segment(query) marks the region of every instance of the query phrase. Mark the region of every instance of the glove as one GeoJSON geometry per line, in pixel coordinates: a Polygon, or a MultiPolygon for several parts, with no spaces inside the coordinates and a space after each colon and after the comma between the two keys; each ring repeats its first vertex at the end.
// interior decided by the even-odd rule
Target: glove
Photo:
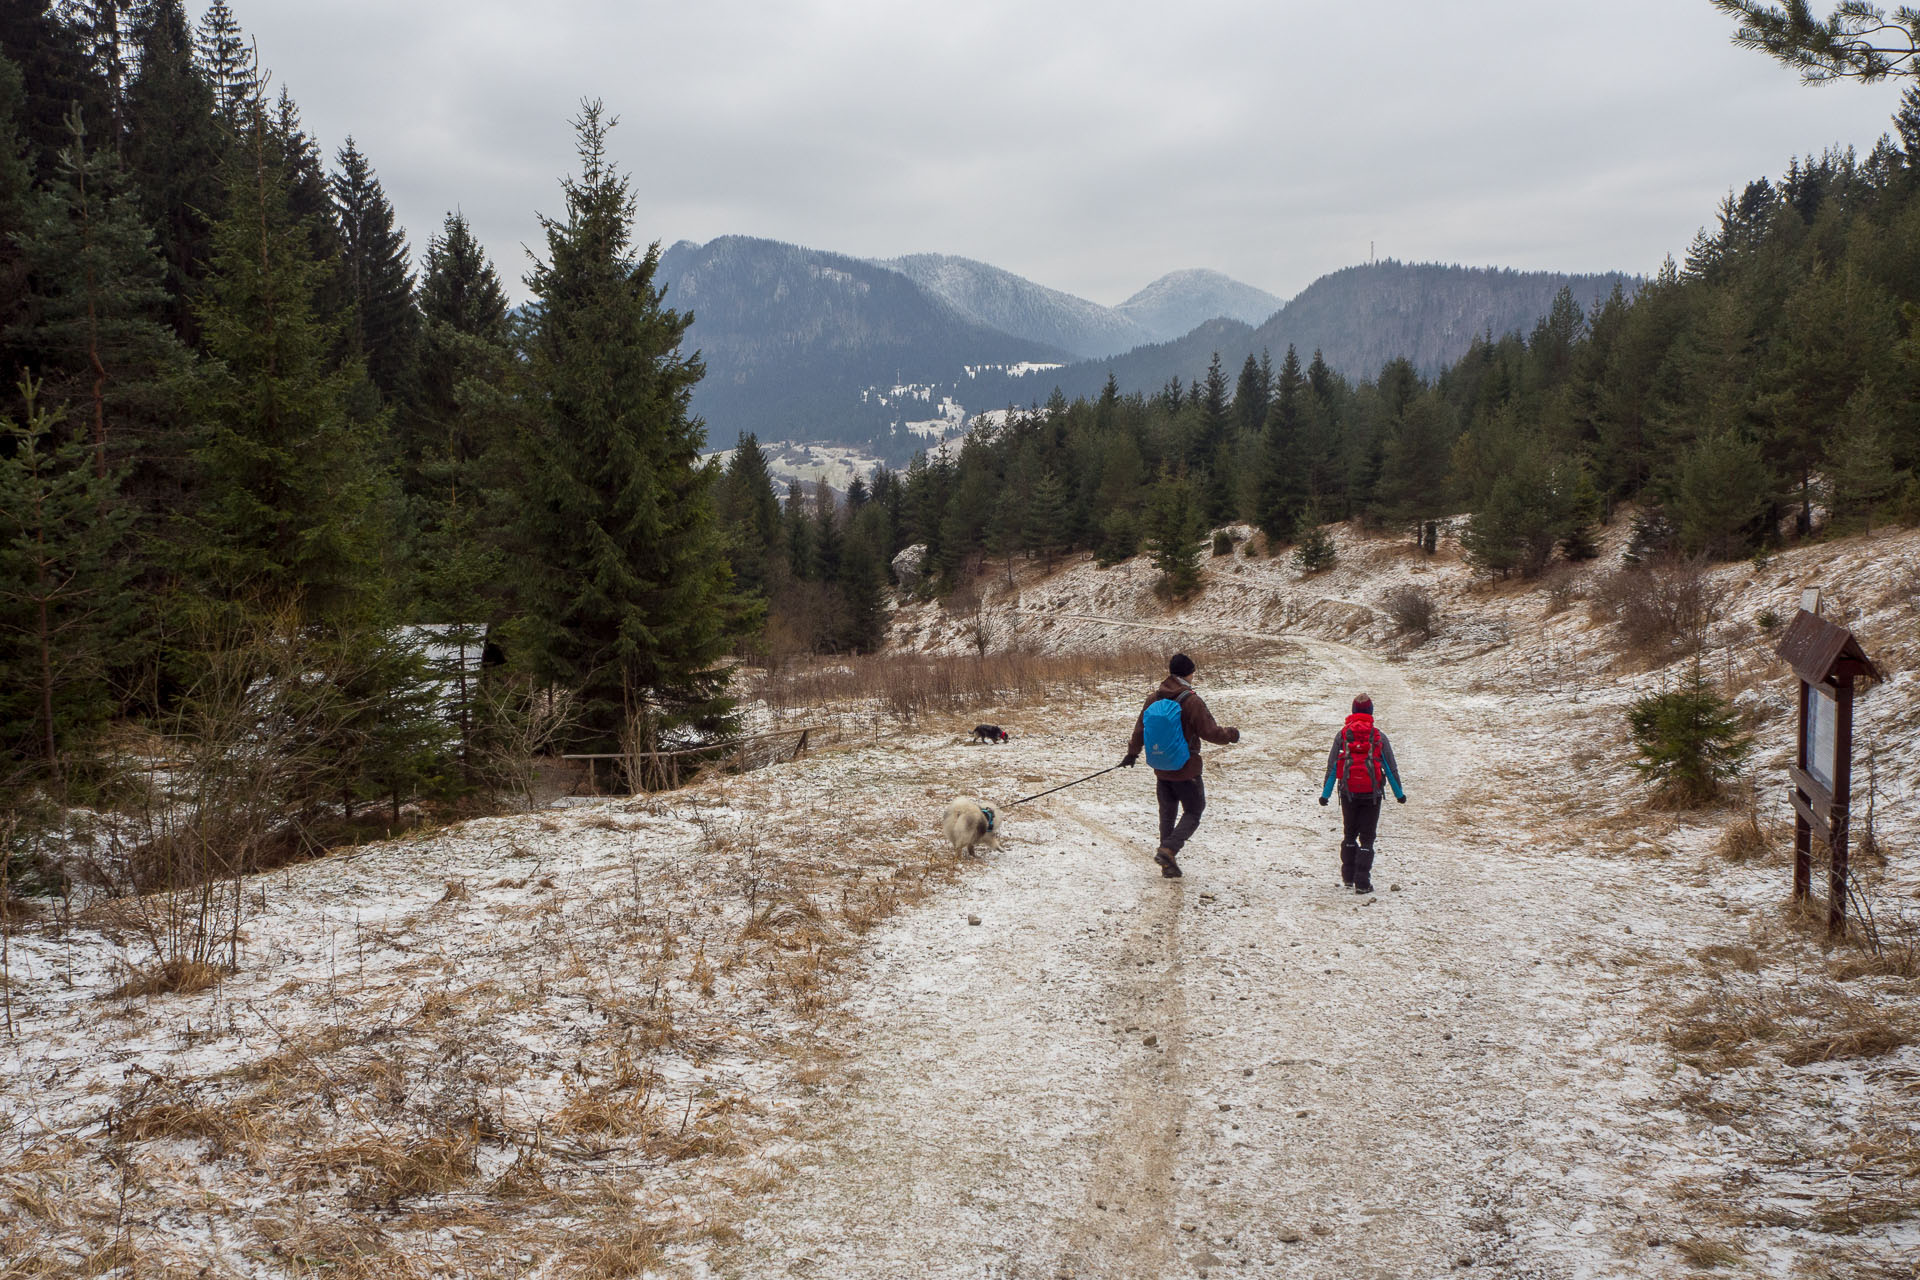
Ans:
{"type": "Polygon", "coordinates": [[[1397,803],[1404,805],[1406,802],[1406,798],[1404,794],[1396,796],[1397,803]]]}
{"type": "Polygon", "coordinates": [[[1124,757],[1120,763],[1122,767],[1133,767],[1137,764],[1138,758],[1138,753],[1129,753],[1124,757]]]}
{"type": "Polygon", "coordinates": [[[1319,798],[1319,806],[1326,807],[1329,803],[1329,799],[1325,795],[1319,798]]]}
{"type": "Polygon", "coordinates": [[[1230,738],[1230,742],[1237,743],[1241,740],[1241,734],[1239,729],[1236,727],[1229,730],[1230,738]]]}

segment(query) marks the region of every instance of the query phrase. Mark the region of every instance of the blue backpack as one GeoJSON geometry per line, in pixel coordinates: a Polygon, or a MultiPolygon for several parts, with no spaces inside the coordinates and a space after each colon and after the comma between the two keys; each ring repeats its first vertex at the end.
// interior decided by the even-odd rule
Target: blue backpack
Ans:
{"type": "Polygon", "coordinates": [[[1182,701],[1187,694],[1183,692],[1176,698],[1163,698],[1154,702],[1143,711],[1144,747],[1147,764],[1156,770],[1173,771],[1184,767],[1191,755],[1182,723],[1182,701]]]}

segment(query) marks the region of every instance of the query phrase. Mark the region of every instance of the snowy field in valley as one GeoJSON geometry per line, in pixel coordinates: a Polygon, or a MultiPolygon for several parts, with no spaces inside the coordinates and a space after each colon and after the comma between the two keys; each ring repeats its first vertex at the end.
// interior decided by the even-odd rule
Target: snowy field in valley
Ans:
{"type": "Polygon", "coordinates": [[[1718,571],[1719,617],[1705,660],[1759,722],[1760,824],[1773,852],[1736,863],[1717,850],[1740,805],[1683,814],[1649,805],[1628,763],[1623,708],[1673,674],[1623,656],[1584,600],[1601,567],[1550,590],[1475,584],[1449,549],[1436,559],[1341,532],[1339,568],[1305,580],[1279,560],[1219,557],[1198,600],[1172,611],[1151,597],[1145,565],[1021,572],[968,616],[908,606],[895,619],[900,648],[962,656],[978,635],[1044,652],[1183,646],[1201,658],[1200,688],[1243,743],[1207,750],[1208,813],[1177,882],[1156,875],[1150,774],[1125,770],[1010,811],[1002,851],[952,863],[934,832],[940,807],[958,793],[1001,804],[1114,763],[1155,672],[907,726],[857,706],[811,756],[675,793],[476,821],[274,872],[244,884],[238,971],[194,994],[113,994],[150,960],[156,903],[44,904],[12,937],[0,1107],[0,1275],[417,1276],[1425,1276],[1477,1271],[1520,1276],[1912,1276],[1920,1248],[1920,1062],[1914,981],[1789,915],[1779,842],[1787,684],[1753,618],[1819,583],[1891,674],[1862,704],[1862,747],[1875,750],[1882,859],[1862,868],[1888,937],[1915,912],[1916,535],[1850,540],[1718,571]],[[1370,689],[1401,763],[1410,803],[1386,809],[1371,898],[1339,885],[1337,811],[1314,804],[1328,741],[1359,688],[1370,689]],[[1441,602],[1441,631],[1419,648],[1394,635],[1378,604],[1399,583],[1421,583],[1441,602]],[[1013,731],[999,747],[963,741],[975,717],[1013,731]]]}

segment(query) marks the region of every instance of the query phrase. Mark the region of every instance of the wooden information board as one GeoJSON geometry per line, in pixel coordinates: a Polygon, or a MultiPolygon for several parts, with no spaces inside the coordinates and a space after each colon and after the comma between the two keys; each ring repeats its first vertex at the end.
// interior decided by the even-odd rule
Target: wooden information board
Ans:
{"type": "Polygon", "coordinates": [[[1795,764],[1789,768],[1795,821],[1794,899],[1803,900],[1811,896],[1812,842],[1816,836],[1829,849],[1828,910],[1830,937],[1844,936],[1848,873],[1849,814],[1854,701],[1858,681],[1880,679],[1879,673],[1850,632],[1819,617],[1817,593],[1810,592],[1805,606],[1796,614],[1777,651],[1798,677],[1798,741],[1795,764]]]}

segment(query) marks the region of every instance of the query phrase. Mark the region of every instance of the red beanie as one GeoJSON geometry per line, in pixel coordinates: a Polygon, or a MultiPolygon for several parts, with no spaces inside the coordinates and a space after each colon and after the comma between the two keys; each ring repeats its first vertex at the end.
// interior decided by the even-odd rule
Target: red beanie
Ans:
{"type": "Polygon", "coordinates": [[[1369,697],[1363,696],[1355,699],[1352,705],[1352,714],[1371,714],[1373,710],[1373,705],[1369,697]]]}

